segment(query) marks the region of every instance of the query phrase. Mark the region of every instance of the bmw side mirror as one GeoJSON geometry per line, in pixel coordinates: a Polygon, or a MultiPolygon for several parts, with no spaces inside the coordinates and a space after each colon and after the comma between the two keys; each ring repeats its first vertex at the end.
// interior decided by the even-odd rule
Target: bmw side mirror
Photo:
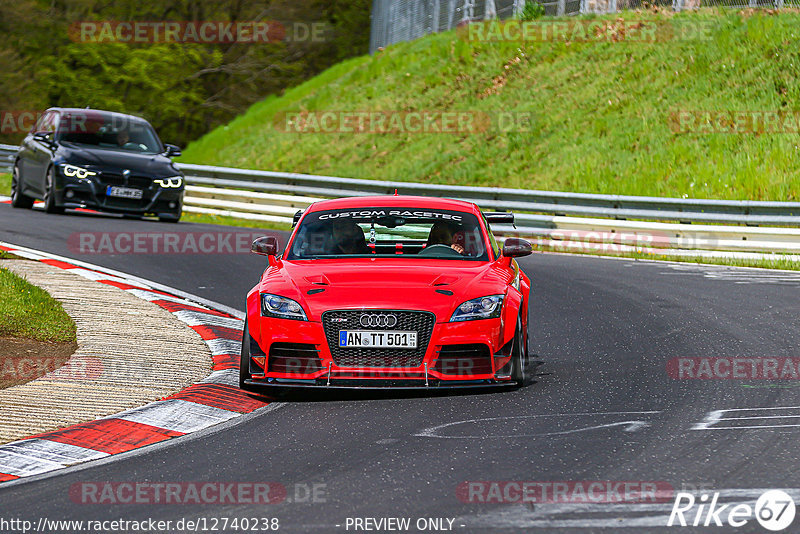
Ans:
{"type": "Polygon", "coordinates": [[[529,255],[532,253],[532,246],[527,240],[516,238],[507,238],[503,246],[502,253],[503,257],[510,258],[521,257],[529,255]]]}
{"type": "Polygon", "coordinates": [[[165,153],[166,157],[176,157],[181,156],[181,150],[178,146],[170,144],[165,144],[165,153]]]}
{"type": "Polygon", "coordinates": [[[272,236],[264,236],[253,241],[251,247],[251,252],[256,254],[270,256],[275,256],[278,252],[278,241],[276,237],[272,236]]]}
{"type": "Polygon", "coordinates": [[[40,142],[50,145],[52,142],[52,140],[49,133],[42,132],[38,132],[33,134],[33,139],[40,142]]]}

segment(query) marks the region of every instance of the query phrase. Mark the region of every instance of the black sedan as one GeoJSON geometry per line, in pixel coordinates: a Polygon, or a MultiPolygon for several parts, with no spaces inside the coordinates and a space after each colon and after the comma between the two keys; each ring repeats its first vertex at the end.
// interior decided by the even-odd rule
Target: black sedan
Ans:
{"type": "Polygon", "coordinates": [[[61,213],[67,208],[83,208],[141,216],[156,216],[163,221],[177,222],[181,216],[185,178],[170,158],[180,155],[180,149],[173,145],[163,144],[150,124],[142,118],[113,112],[86,109],[50,108],[42,115],[34,128],[24,140],[14,162],[11,194],[13,207],[31,208],[35,199],[42,199],[47,213],[61,213]]]}

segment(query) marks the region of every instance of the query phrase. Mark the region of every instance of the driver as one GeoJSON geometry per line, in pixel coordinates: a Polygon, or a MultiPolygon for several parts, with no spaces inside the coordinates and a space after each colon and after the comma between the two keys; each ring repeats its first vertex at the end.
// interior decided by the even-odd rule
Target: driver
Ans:
{"type": "Polygon", "coordinates": [[[118,146],[123,147],[130,142],[130,136],[128,132],[129,131],[122,129],[124,130],[120,130],[117,134],[117,142],[118,146]]]}
{"type": "Polygon", "coordinates": [[[334,219],[332,226],[333,247],[332,254],[370,254],[371,250],[367,245],[365,241],[364,233],[360,227],[354,221],[347,219],[334,219]]]}
{"type": "Polygon", "coordinates": [[[426,248],[427,248],[433,245],[443,245],[448,246],[460,254],[464,254],[465,250],[463,244],[454,243],[454,238],[459,229],[458,227],[445,221],[437,221],[431,228],[428,239],[426,243],[426,248]]]}

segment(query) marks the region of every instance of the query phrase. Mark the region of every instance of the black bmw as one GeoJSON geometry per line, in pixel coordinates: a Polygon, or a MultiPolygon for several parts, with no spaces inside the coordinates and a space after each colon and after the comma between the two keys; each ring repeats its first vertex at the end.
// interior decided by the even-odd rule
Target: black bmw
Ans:
{"type": "Polygon", "coordinates": [[[31,209],[35,198],[43,199],[47,213],[61,213],[67,208],[82,208],[144,216],[156,216],[163,221],[177,222],[181,216],[185,178],[170,158],[181,154],[178,147],[162,143],[151,125],[144,119],[129,115],[99,110],[64,108],[49,108],[38,120],[35,127],[24,140],[14,162],[11,193],[13,207],[31,209]]]}

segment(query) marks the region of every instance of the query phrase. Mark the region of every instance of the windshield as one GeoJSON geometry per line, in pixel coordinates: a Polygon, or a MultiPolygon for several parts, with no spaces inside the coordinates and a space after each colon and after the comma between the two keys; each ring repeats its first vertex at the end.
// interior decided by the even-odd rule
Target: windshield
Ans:
{"type": "Polygon", "coordinates": [[[68,143],[90,147],[144,153],[162,153],[162,146],[156,134],[150,125],[143,120],[115,114],[81,113],[70,115],[65,115],[60,122],[57,133],[57,140],[68,143]]]}
{"type": "Polygon", "coordinates": [[[483,234],[478,218],[470,213],[452,211],[393,207],[389,208],[370,208],[362,210],[334,210],[309,213],[304,217],[286,254],[286,259],[308,259],[358,256],[404,258],[462,259],[488,261],[488,255],[483,234]]]}

